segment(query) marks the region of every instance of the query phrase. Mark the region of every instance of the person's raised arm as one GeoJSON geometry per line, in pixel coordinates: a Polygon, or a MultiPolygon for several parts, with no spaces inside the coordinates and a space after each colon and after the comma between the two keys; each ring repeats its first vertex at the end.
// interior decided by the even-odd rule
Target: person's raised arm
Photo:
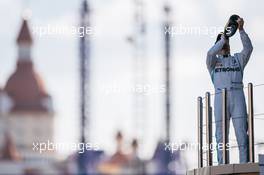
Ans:
{"type": "Polygon", "coordinates": [[[222,49],[224,44],[225,44],[226,40],[224,36],[225,35],[222,35],[220,40],[207,52],[207,57],[206,61],[207,67],[210,73],[212,73],[210,72],[214,69],[216,61],[216,54],[222,49]]]}
{"type": "Polygon", "coordinates": [[[242,19],[241,17],[238,21],[239,27],[238,25],[241,40],[242,42],[243,48],[241,52],[237,54],[239,54],[239,59],[240,63],[243,68],[245,67],[248,61],[253,50],[253,47],[250,39],[248,35],[245,31],[243,27],[244,25],[243,17],[242,19]]]}

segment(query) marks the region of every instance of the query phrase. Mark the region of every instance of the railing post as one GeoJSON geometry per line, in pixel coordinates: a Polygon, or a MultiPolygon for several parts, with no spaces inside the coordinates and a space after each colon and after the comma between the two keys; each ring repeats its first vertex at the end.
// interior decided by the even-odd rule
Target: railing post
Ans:
{"type": "Polygon", "coordinates": [[[202,97],[198,97],[197,102],[197,111],[198,123],[197,127],[198,125],[198,168],[202,168],[203,166],[203,106],[202,97]]]}
{"type": "Polygon", "coordinates": [[[229,162],[229,153],[227,149],[228,138],[227,129],[228,129],[227,122],[227,91],[228,90],[224,89],[222,91],[222,137],[223,143],[222,143],[223,148],[222,153],[223,160],[223,164],[228,164],[229,162]]]}
{"type": "Polygon", "coordinates": [[[249,161],[253,163],[255,162],[255,157],[254,152],[255,154],[254,147],[254,116],[253,99],[253,85],[254,84],[250,83],[248,85],[248,124],[249,128],[248,126],[249,140],[249,161]]]}
{"type": "Polygon", "coordinates": [[[212,111],[211,106],[210,93],[208,92],[206,92],[206,99],[205,97],[206,101],[206,143],[208,147],[207,152],[207,166],[212,166],[212,152],[211,148],[212,144],[212,111]]]}

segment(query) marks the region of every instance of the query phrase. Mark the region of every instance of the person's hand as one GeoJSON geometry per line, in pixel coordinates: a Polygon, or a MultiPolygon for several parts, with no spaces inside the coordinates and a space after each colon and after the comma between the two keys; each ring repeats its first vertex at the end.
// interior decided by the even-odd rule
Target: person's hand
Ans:
{"type": "Polygon", "coordinates": [[[238,25],[238,29],[241,30],[243,30],[244,25],[244,21],[243,18],[239,18],[237,21],[238,25]]]}

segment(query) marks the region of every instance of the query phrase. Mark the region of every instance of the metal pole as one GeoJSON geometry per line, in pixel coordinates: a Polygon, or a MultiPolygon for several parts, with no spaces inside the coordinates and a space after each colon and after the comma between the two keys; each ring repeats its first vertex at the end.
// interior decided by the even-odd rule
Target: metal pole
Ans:
{"type": "MultiPolygon", "coordinates": [[[[165,58],[166,60],[165,64],[166,68],[165,72],[166,90],[166,139],[169,143],[171,137],[170,133],[171,125],[170,127],[171,115],[171,89],[170,85],[171,75],[171,66],[170,68],[171,62],[171,41],[170,36],[168,32],[166,32],[165,35],[165,58]]],[[[168,4],[165,4],[164,10],[166,15],[166,20],[164,25],[167,29],[171,24],[170,19],[170,14],[171,10],[168,4]]]]}
{"type": "Polygon", "coordinates": [[[222,141],[223,146],[222,144],[223,150],[222,149],[223,160],[223,164],[228,164],[229,162],[229,156],[228,151],[226,146],[228,142],[228,136],[227,131],[228,127],[227,124],[227,91],[228,90],[224,89],[222,91],[222,135],[223,139],[222,137],[223,143],[222,141]]]}
{"type": "MultiPolygon", "coordinates": [[[[90,79],[89,75],[90,63],[90,41],[89,36],[85,35],[84,36],[80,38],[80,104],[81,109],[80,128],[80,142],[82,143],[86,143],[87,139],[87,126],[89,122],[89,116],[88,112],[89,106],[89,83],[90,79]]],[[[90,27],[89,14],[89,5],[87,1],[88,0],[82,0],[81,12],[80,21],[80,27],[90,27]]],[[[87,164],[87,158],[85,154],[81,153],[82,154],[78,154],[78,174],[82,175],[86,175],[87,173],[87,168],[86,170],[87,164]]]]}
{"type": "Polygon", "coordinates": [[[198,145],[199,143],[198,150],[198,168],[204,167],[203,166],[203,106],[202,97],[198,97],[197,104],[197,109],[198,125],[198,145]]]}
{"type": "MultiPolygon", "coordinates": [[[[134,85],[135,87],[144,85],[146,81],[146,41],[146,33],[145,16],[144,11],[145,13],[145,0],[133,0],[134,6],[134,16],[133,27],[134,31],[132,35],[128,40],[131,44],[133,48],[133,59],[134,67],[133,65],[134,73],[134,85]]],[[[139,141],[144,140],[144,139],[146,135],[146,130],[143,129],[146,128],[147,120],[147,113],[146,106],[147,100],[146,96],[142,93],[136,93],[138,92],[134,93],[133,106],[133,110],[134,114],[133,117],[134,123],[133,128],[135,132],[134,133],[135,137],[137,137],[139,141]]]]}
{"type": "Polygon", "coordinates": [[[249,130],[248,129],[249,137],[249,161],[253,163],[255,162],[254,151],[254,117],[253,100],[253,85],[254,84],[250,83],[248,85],[248,114],[249,130]]]}
{"type": "Polygon", "coordinates": [[[212,144],[212,112],[211,107],[210,94],[208,91],[206,94],[206,139],[207,145],[209,149],[207,149],[207,166],[212,166],[212,150],[210,149],[212,144]]]}
{"type": "MultiPolygon", "coordinates": [[[[83,37],[80,37],[80,83],[81,92],[80,96],[81,104],[81,142],[84,143],[87,141],[87,135],[86,130],[87,132],[88,116],[88,112],[89,105],[88,107],[89,101],[89,83],[90,53],[90,39],[88,35],[84,35],[83,37]]],[[[83,27],[90,27],[89,15],[90,11],[89,6],[87,0],[83,0],[82,2],[81,11],[81,17],[80,26],[83,27]]]]}

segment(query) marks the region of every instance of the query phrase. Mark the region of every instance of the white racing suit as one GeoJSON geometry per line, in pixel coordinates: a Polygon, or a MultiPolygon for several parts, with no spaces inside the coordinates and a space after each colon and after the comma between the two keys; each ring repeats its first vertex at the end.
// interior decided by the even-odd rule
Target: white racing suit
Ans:
{"type": "Polygon", "coordinates": [[[248,136],[247,132],[248,128],[247,119],[247,113],[244,93],[243,90],[243,72],[252,52],[253,47],[249,38],[245,31],[239,31],[243,47],[243,50],[239,53],[234,54],[234,56],[229,55],[225,57],[221,55],[217,55],[222,48],[225,42],[225,38],[221,38],[209,51],[208,50],[206,63],[214,85],[216,94],[214,104],[214,110],[216,129],[215,134],[217,146],[217,153],[218,163],[223,164],[222,151],[218,148],[222,141],[222,97],[221,90],[225,88],[227,89],[227,114],[228,120],[227,127],[228,125],[227,131],[228,129],[227,135],[229,132],[229,119],[232,118],[232,120],[239,148],[239,155],[240,163],[244,163],[248,162],[248,136]]]}

